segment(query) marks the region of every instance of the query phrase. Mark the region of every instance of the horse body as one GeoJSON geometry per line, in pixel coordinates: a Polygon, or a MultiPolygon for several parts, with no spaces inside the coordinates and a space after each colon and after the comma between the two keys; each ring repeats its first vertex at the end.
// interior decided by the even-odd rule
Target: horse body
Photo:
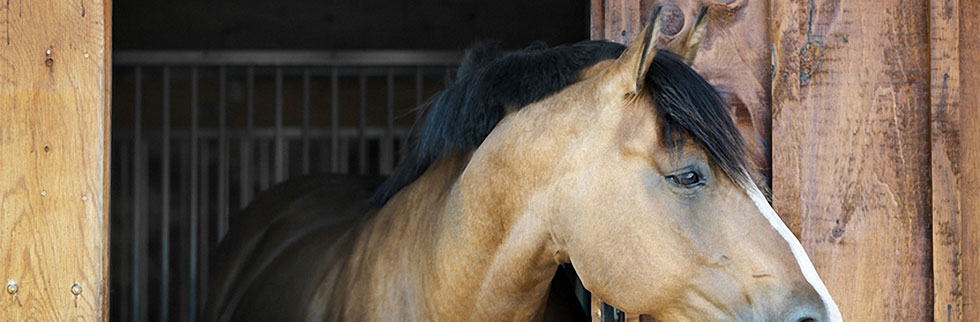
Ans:
{"type": "MultiPolygon", "coordinates": [[[[205,316],[208,320],[413,321],[538,321],[556,316],[561,296],[552,281],[559,266],[570,262],[591,294],[623,310],[671,321],[841,321],[840,314],[798,241],[774,213],[752,180],[755,171],[747,164],[742,139],[716,92],[683,62],[693,59],[656,51],[658,25],[644,29],[643,37],[626,48],[607,42],[589,42],[500,58],[493,51],[472,50],[460,70],[460,79],[436,98],[426,115],[418,144],[371,199],[382,208],[371,208],[365,201],[378,181],[302,181],[277,188],[248,208],[221,246],[205,316]]],[[[704,35],[700,21],[691,39],[704,35]]]]}
{"type": "MultiPolygon", "coordinates": [[[[486,233],[500,231],[484,227],[502,223],[438,215],[453,208],[451,201],[453,186],[470,156],[464,155],[442,160],[390,202],[404,206],[384,209],[414,209],[410,212],[371,211],[365,201],[380,181],[353,177],[313,177],[289,181],[260,196],[240,217],[249,220],[233,223],[233,229],[216,253],[216,262],[222,265],[214,270],[211,299],[226,299],[221,303],[209,303],[205,319],[219,321],[259,320],[320,321],[366,320],[375,321],[405,321],[452,320],[465,316],[472,320],[540,320],[546,317],[545,306],[557,262],[539,247],[527,245],[520,234],[486,233]],[[527,276],[512,276],[513,265],[526,262],[527,255],[552,265],[540,265],[538,273],[527,276]],[[471,244],[488,246],[481,249],[471,244]]],[[[566,321],[574,316],[551,312],[566,321]]]]}

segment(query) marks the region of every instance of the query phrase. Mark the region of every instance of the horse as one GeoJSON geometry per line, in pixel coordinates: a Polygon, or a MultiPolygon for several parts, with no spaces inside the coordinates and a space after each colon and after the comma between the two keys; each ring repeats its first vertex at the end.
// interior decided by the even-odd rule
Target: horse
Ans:
{"type": "Polygon", "coordinates": [[[217,248],[204,318],[210,321],[516,321],[568,320],[582,316],[559,312],[571,307],[555,273],[571,263],[586,289],[603,301],[630,314],[646,314],[663,321],[842,321],[840,312],[801,245],[770,206],[767,195],[756,183],[761,176],[747,158],[742,138],[717,92],[688,65],[706,28],[699,18],[681,55],[658,49],[659,23],[656,12],[637,40],[626,46],[601,40],[551,47],[539,45],[508,54],[492,44],[476,45],[465,54],[455,81],[430,100],[416,129],[416,142],[389,178],[311,177],[285,182],[262,195],[233,220],[230,232],[217,248]]]}

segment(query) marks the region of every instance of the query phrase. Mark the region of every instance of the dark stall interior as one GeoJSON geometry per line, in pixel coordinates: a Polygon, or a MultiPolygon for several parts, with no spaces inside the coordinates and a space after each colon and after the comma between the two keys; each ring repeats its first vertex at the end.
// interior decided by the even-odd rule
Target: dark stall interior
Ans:
{"type": "Polygon", "coordinates": [[[498,40],[505,49],[519,49],[539,40],[551,45],[582,41],[589,36],[589,3],[585,1],[378,1],[249,0],[235,1],[148,1],[118,0],[113,2],[113,52],[110,317],[114,321],[195,321],[206,296],[208,253],[227,231],[227,221],[259,192],[277,183],[304,174],[331,172],[384,175],[389,172],[410,144],[410,126],[416,120],[415,108],[451,81],[463,50],[477,40],[498,40]]]}

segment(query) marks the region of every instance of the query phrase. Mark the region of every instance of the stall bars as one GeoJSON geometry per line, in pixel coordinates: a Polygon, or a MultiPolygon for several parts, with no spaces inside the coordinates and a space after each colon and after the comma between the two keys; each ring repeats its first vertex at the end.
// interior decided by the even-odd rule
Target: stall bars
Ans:
{"type": "Polygon", "coordinates": [[[247,205],[257,192],[295,175],[323,172],[371,174],[388,174],[406,150],[409,128],[396,125],[395,101],[396,77],[412,79],[415,106],[419,106],[435,90],[451,81],[462,54],[455,52],[382,51],[347,52],[245,51],[209,52],[118,52],[114,54],[113,168],[112,183],[112,320],[195,321],[206,296],[208,250],[226,234],[229,214],[247,205]],[[284,81],[287,77],[301,81],[301,126],[284,126],[284,81]],[[369,125],[368,83],[368,79],[385,78],[384,125],[369,125]],[[229,127],[229,77],[244,81],[245,127],[229,127]],[[274,97],[272,106],[256,106],[256,79],[259,74],[273,78],[274,97]],[[184,104],[189,105],[186,129],[174,126],[175,86],[188,87],[184,104]],[[216,76],[218,104],[201,108],[201,80],[216,76]],[[345,79],[356,79],[357,106],[341,104],[341,81],[345,79]],[[147,114],[147,84],[159,84],[159,109],[147,114]],[[273,126],[256,126],[257,107],[273,109],[273,126]],[[313,109],[329,109],[329,125],[313,125],[311,114],[313,109]],[[217,127],[201,126],[202,113],[217,114],[217,127]],[[357,126],[341,126],[340,118],[356,111],[357,126]],[[313,101],[319,95],[329,96],[329,106],[314,106],[313,101]],[[329,80],[327,88],[314,88],[311,79],[329,80]],[[121,95],[123,89],[133,95],[124,103],[121,95]],[[144,127],[155,123],[154,130],[144,127]]]}

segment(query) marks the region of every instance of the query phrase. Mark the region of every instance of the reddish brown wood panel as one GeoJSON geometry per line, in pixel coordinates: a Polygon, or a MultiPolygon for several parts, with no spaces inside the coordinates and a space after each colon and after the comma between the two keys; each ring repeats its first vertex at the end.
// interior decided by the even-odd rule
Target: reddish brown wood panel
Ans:
{"type": "Polygon", "coordinates": [[[662,6],[661,16],[664,20],[661,43],[664,48],[673,49],[683,44],[682,40],[692,28],[701,9],[707,7],[706,15],[708,30],[692,66],[718,89],[727,103],[737,124],[748,142],[753,159],[765,175],[769,176],[770,158],[770,79],[771,55],[768,28],[768,1],[657,0],[592,0],[592,39],[605,39],[628,44],[642,29],[655,7],[662,6]]]}
{"type": "Polygon", "coordinates": [[[930,2],[931,102],[932,184],[933,262],[935,295],[934,312],[935,319],[941,321],[980,321],[980,226],[980,75],[980,17],[980,5],[977,1],[935,0],[930,2]]]}
{"type": "Polygon", "coordinates": [[[774,207],[800,237],[816,267],[840,307],[845,321],[922,321],[932,319],[932,262],[931,253],[929,105],[929,14],[926,0],[906,1],[845,2],[817,0],[772,1],[771,23],[775,64],[772,113],[774,207]]]}
{"type": "Polygon", "coordinates": [[[5,320],[74,321],[107,320],[108,279],[108,183],[110,42],[109,38],[109,1],[8,0],[0,3],[0,275],[5,291],[0,292],[0,316],[5,320]]]}

